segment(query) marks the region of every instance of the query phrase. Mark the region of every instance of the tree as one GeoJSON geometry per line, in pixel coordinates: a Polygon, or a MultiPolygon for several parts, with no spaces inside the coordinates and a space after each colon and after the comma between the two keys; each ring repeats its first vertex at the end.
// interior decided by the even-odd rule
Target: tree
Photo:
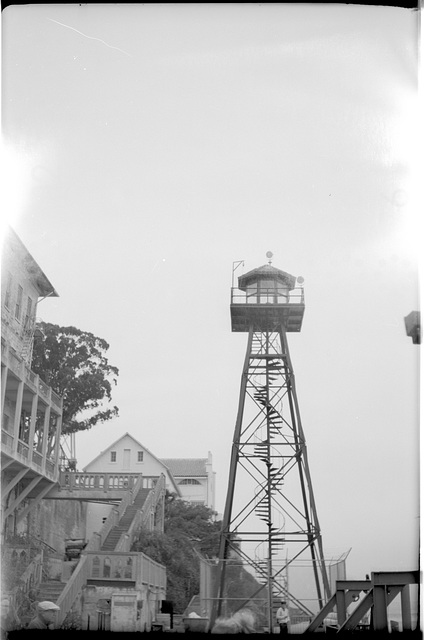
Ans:
{"type": "Polygon", "coordinates": [[[154,560],[164,565],[167,570],[167,599],[173,601],[175,613],[183,613],[193,596],[199,593],[200,564],[198,552],[205,556],[214,557],[218,551],[221,522],[214,521],[214,511],[203,505],[195,505],[177,498],[168,492],[165,503],[165,512],[164,533],[141,530],[133,546],[132,551],[141,551],[154,560]]]}
{"type": "MultiPolygon", "coordinates": [[[[173,601],[175,613],[183,613],[189,604],[192,597],[200,592],[200,565],[199,554],[209,558],[217,558],[222,522],[214,519],[214,511],[203,505],[196,505],[177,498],[171,494],[167,494],[165,504],[165,512],[164,533],[141,530],[131,550],[142,552],[154,560],[164,565],[167,571],[167,599],[173,601]]],[[[241,558],[236,555],[227,564],[226,612],[229,616],[240,607],[241,598],[245,598],[258,620],[262,619],[267,600],[262,592],[254,603],[249,603],[249,597],[257,592],[261,585],[244,567],[241,558]]]]}
{"type": "Polygon", "coordinates": [[[118,415],[118,407],[104,409],[102,404],[106,401],[111,402],[112,384],[116,385],[119,369],[110,365],[105,355],[110,346],[105,340],[71,326],[67,327],[41,322],[36,327],[40,329],[39,336],[34,341],[33,356],[31,368],[48,385],[59,395],[63,397],[62,433],[70,433],[89,429],[98,423],[103,423],[118,415]]]}

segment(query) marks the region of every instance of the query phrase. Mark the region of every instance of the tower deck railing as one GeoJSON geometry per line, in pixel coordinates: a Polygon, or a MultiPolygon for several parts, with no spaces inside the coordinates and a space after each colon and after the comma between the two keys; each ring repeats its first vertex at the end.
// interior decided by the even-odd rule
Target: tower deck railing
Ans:
{"type": "Polygon", "coordinates": [[[303,287],[297,287],[288,292],[285,290],[277,288],[260,288],[260,290],[251,290],[243,291],[236,287],[231,288],[231,304],[304,304],[304,291],[303,287]]]}

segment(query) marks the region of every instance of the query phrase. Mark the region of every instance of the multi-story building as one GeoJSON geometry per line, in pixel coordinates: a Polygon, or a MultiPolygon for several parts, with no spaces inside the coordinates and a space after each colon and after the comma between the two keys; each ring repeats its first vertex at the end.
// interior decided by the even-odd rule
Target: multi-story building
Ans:
{"type": "Polygon", "coordinates": [[[31,370],[30,366],[38,302],[44,298],[58,295],[53,286],[12,228],[8,228],[3,238],[2,259],[1,321],[2,325],[1,350],[1,383],[2,431],[1,435],[2,535],[13,533],[21,520],[36,507],[57,481],[59,476],[58,466],[62,415],[62,399],[31,370]]]}
{"type": "MultiPolygon", "coordinates": [[[[122,453],[124,474],[89,474],[89,484],[78,484],[76,493],[69,490],[81,479],[81,474],[59,471],[59,458],[63,400],[30,369],[38,301],[58,293],[13,230],[9,229],[5,235],[2,254],[2,326],[1,349],[2,432],[1,436],[2,526],[7,572],[2,562],[2,598],[11,604],[11,610],[20,612],[19,624],[25,624],[25,607],[30,595],[38,600],[55,600],[59,608],[55,624],[57,628],[66,623],[67,616],[76,616],[84,629],[110,629],[114,631],[137,631],[150,630],[166,593],[166,568],[140,552],[130,552],[131,546],[139,528],[163,530],[165,483],[164,466],[158,459],[149,470],[150,479],[139,473],[126,484],[129,474],[125,441],[122,453]],[[86,530],[86,509],[97,497],[100,478],[108,480],[103,484],[102,501],[109,502],[106,517],[96,521],[96,534],[86,530]],[[87,539],[87,544],[79,559],[67,561],[63,558],[67,538],[87,539]],[[28,548],[28,540],[38,544],[28,548]],[[35,549],[37,554],[34,559],[30,552],[35,549]],[[116,487],[120,496],[112,495],[116,487]],[[63,476],[65,483],[62,488],[60,482],[63,476]]],[[[14,629],[17,621],[7,619],[6,630],[14,629]]],[[[149,458],[144,448],[147,463],[149,458]]]]}

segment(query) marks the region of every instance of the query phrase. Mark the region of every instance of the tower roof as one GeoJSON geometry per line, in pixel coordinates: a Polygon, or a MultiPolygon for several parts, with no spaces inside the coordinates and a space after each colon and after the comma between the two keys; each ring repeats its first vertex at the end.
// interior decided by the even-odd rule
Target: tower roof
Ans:
{"type": "Polygon", "coordinates": [[[289,289],[293,289],[295,286],[296,280],[295,276],[276,268],[269,264],[264,265],[254,269],[243,275],[238,278],[238,288],[243,290],[250,284],[257,281],[262,278],[270,278],[284,283],[289,289]]]}

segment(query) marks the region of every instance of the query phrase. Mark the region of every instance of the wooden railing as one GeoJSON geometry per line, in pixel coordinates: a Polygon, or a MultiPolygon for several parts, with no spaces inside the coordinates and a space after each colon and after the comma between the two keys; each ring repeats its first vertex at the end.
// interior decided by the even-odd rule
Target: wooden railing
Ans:
{"type": "Polygon", "coordinates": [[[141,560],[142,564],[141,571],[141,582],[151,587],[160,588],[164,590],[166,589],[166,568],[162,565],[154,561],[141,552],[141,560]]]}
{"type": "Polygon", "coordinates": [[[27,607],[28,599],[32,590],[36,590],[42,580],[43,568],[43,551],[41,550],[28,566],[24,572],[19,578],[19,584],[10,591],[8,595],[9,600],[12,604],[12,609],[15,615],[15,623],[19,626],[22,622],[22,614],[24,614],[27,607]]]}
{"type": "Polygon", "coordinates": [[[166,590],[166,568],[159,563],[153,560],[141,552],[95,551],[86,553],[87,563],[86,578],[92,580],[110,581],[114,583],[118,581],[123,583],[128,582],[140,583],[158,589],[166,590]]]}
{"type": "Polygon", "coordinates": [[[32,561],[28,566],[24,572],[20,577],[20,583],[24,588],[26,593],[32,588],[39,585],[42,579],[43,560],[44,556],[43,550],[41,550],[32,561]]]}
{"type": "Polygon", "coordinates": [[[56,627],[60,628],[65,619],[67,614],[71,609],[73,604],[81,589],[83,588],[87,581],[89,564],[87,555],[82,555],[76,568],[59,597],[56,603],[60,610],[57,614],[56,623],[56,627]]]}
{"type": "MultiPolygon", "coordinates": [[[[139,580],[143,583],[165,590],[166,586],[166,568],[139,552],[128,552],[117,550],[113,552],[100,551],[103,542],[113,527],[117,525],[128,505],[132,503],[134,497],[143,486],[143,476],[139,475],[133,489],[125,492],[119,506],[112,510],[102,527],[99,533],[94,533],[83,551],[78,564],[57,601],[60,610],[57,615],[56,626],[60,627],[79,593],[86,583],[88,578],[94,579],[131,581],[135,582],[139,580]],[[109,561],[108,575],[105,575],[105,559],[109,561]],[[100,576],[100,565],[102,561],[102,571],[100,576]]],[[[157,502],[165,488],[165,476],[161,475],[142,508],[138,520],[138,527],[144,522],[157,502]]],[[[131,540],[135,528],[131,524],[130,529],[126,532],[127,540],[131,540]]]]}
{"type": "Polygon", "coordinates": [[[91,537],[86,547],[85,551],[94,551],[101,548],[102,544],[113,527],[117,525],[128,505],[132,502],[133,498],[142,486],[143,481],[143,477],[140,475],[137,479],[133,489],[125,492],[121,501],[118,507],[111,510],[111,511],[99,532],[91,537]]]}
{"type": "Polygon", "coordinates": [[[14,438],[13,435],[2,429],[2,433],[1,440],[2,444],[5,445],[11,449],[13,449],[14,438]]]}
{"type": "Polygon", "coordinates": [[[140,474],[120,473],[89,473],[71,472],[61,471],[59,479],[60,488],[67,491],[96,490],[103,491],[125,489],[134,489],[140,474]]]}
{"type": "MultiPolygon", "coordinates": [[[[152,510],[156,508],[157,504],[165,490],[165,477],[162,473],[155,486],[148,495],[141,509],[137,511],[127,531],[122,533],[120,538],[115,548],[116,551],[130,551],[135,534],[140,528],[145,527],[151,516],[152,510]]],[[[150,528],[150,522],[147,528],[150,528]]]]}

